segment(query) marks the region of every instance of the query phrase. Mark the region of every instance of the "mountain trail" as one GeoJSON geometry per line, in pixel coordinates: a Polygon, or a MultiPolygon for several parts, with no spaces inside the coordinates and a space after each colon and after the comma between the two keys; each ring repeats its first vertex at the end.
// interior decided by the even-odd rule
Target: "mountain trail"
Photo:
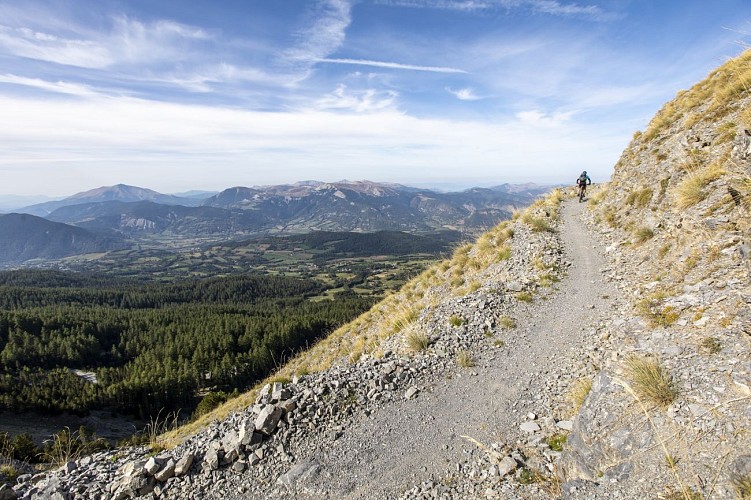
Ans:
{"type": "Polygon", "coordinates": [[[442,381],[424,389],[416,400],[402,400],[377,410],[357,425],[347,429],[343,436],[324,449],[305,459],[311,473],[298,492],[309,498],[389,498],[398,496],[415,485],[460,473],[458,464],[477,451],[477,445],[471,442],[515,444],[525,437],[519,426],[532,416],[547,412],[535,406],[535,396],[550,391],[548,375],[581,363],[588,336],[607,315],[615,294],[601,272],[603,264],[602,250],[589,233],[582,219],[583,205],[570,201],[563,204],[561,233],[565,258],[571,263],[568,274],[551,295],[530,305],[521,305],[516,328],[509,332],[503,349],[476,354],[476,366],[445,377],[442,381]]]}

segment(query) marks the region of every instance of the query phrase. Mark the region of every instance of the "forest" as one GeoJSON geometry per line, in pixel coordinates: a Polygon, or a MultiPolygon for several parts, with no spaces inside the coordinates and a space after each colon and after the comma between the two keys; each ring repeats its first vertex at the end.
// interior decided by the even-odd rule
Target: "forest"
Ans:
{"type": "Polygon", "coordinates": [[[276,275],[246,273],[221,277],[184,279],[167,282],[70,272],[30,269],[0,272],[0,411],[86,414],[91,409],[105,409],[146,418],[161,410],[194,409],[202,393],[241,391],[267,375],[288,357],[369,308],[376,298],[339,292],[335,300],[319,300],[327,286],[314,279],[276,275]]]}

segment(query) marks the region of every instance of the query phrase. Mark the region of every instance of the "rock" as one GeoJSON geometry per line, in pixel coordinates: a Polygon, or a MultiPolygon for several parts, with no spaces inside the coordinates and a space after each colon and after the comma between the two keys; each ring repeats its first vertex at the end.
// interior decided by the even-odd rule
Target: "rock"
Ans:
{"type": "Polygon", "coordinates": [[[525,432],[529,433],[533,433],[541,430],[540,426],[537,423],[533,422],[525,422],[520,425],[520,429],[525,432]]]}
{"type": "Polygon", "coordinates": [[[511,456],[507,456],[502,459],[498,465],[497,473],[501,478],[515,471],[518,466],[517,462],[511,456]]]}
{"type": "Polygon", "coordinates": [[[156,457],[150,457],[144,466],[144,471],[148,474],[152,476],[158,472],[162,466],[164,462],[160,459],[156,457]]]}
{"type": "Polygon", "coordinates": [[[167,480],[175,475],[176,465],[173,459],[170,458],[159,471],[154,474],[155,479],[161,482],[163,482],[167,480]]]}
{"type": "Polygon", "coordinates": [[[257,431],[265,435],[271,435],[276,428],[282,415],[282,410],[272,405],[266,405],[261,411],[257,418],[256,418],[254,426],[257,431]]]}
{"type": "Polygon", "coordinates": [[[300,463],[293,467],[286,473],[282,475],[278,478],[277,482],[285,486],[290,493],[292,493],[299,482],[304,481],[318,473],[321,467],[314,461],[309,460],[300,463]]]}
{"type": "Polygon", "coordinates": [[[414,386],[412,386],[406,391],[405,395],[405,399],[411,399],[416,396],[419,392],[418,388],[414,386]]]}
{"type": "Polygon", "coordinates": [[[77,463],[74,461],[69,461],[64,465],[62,466],[61,471],[65,474],[69,474],[76,470],[78,467],[77,463]]]}
{"type": "Polygon", "coordinates": [[[194,453],[188,452],[181,458],[176,463],[174,472],[175,476],[181,476],[188,472],[192,464],[195,457],[194,453]]]}
{"type": "Polygon", "coordinates": [[[213,449],[209,449],[204,457],[204,466],[211,470],[219,470],[220,459],[219,452],[215,449],[211,448],[213,449]]]}
{"type": "Polygon", "coordinates": [[[556,423],[556,427],[566,431],[571,431],[573,427],[573,421],[569,420],[561,420],[556,423]]]}

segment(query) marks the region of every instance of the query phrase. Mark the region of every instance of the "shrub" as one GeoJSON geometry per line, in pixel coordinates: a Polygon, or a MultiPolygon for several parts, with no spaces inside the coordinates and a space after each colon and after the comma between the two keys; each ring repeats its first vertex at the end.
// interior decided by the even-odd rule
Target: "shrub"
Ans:
{"type": "Polygon", "coordinates": [[[193,413],[193,419],[197,418],[209,412],[217,407],[228,399],[228,395],[222,391],[214,392],[212,391],[204,396],[199,403],[193,413]]]}
{"type": "Polygon", "coordinates": [[[666,408],[678,397],[678,390],[676,385],[669,373],[666,370],[657,360],[636,355],[632,355],[625,360],[625,371],[634,392],[639,398],[648,400],[662,408],[666,408]]]}
{"type": "Polygon", "coordinates": [[[546,438],[546,442],[550,448],[554,451],[559,452],[563,451],[563,446],[567,439],[567,435],[563,433],[557,433],[546,438]]]}
{"type": "Polygon", "coordinates": [[[29,462],[36,461],[39,454],[39,451],[32,438],[29,433],[21,433],[23,434],[16,435],[11,442],[13,457],[19,460],[29,462]]]}

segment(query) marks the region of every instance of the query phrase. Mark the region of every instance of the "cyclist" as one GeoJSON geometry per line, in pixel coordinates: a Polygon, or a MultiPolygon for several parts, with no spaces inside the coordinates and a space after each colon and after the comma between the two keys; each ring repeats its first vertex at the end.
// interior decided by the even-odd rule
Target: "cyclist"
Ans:
{"type": "Polygon", "coordinates": [[[585,196],[586,186],[591,184],[591,180],[586,171],[583,171],[576,181],[579,191],[578,195],[579,197],[579,202],[582,202],[585,196]]]}

